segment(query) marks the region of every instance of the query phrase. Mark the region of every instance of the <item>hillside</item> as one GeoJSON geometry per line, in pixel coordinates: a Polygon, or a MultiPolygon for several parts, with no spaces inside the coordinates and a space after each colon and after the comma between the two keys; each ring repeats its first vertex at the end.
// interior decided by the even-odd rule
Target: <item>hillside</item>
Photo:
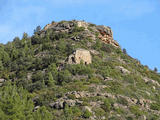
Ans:
{"type": "Polygon", "coordinates": [[[53,22],[47,25],[42,30],[39,26],[34,30],[34,35],[30,37],[24,32],[22,39],[16,37],[13,41],[6,44],[0,44],[0,119],[3,120],[160,120],[160,75],[154,71],[150,70],[147,66],[142,65],[138,60],[133,58],[127,54],[125,50],[122,50],[119,44],[114,40],[112,31],[110,27],[74,20],[70,21],[53,22]]]}

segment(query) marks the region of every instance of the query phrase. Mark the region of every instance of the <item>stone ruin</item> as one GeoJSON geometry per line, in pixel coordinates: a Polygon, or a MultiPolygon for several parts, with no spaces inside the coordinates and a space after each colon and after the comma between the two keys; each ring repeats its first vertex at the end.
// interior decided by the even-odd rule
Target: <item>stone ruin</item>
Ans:
{"type": "Polygon", "coordinates": [[[80,64],[81,62],[81,60],[84,64],[88,64],[92,63],[92,57],[90,53],[90,51],[83,49],[77,49],[75,52],[68,57],[68,64],[80,64]]]}

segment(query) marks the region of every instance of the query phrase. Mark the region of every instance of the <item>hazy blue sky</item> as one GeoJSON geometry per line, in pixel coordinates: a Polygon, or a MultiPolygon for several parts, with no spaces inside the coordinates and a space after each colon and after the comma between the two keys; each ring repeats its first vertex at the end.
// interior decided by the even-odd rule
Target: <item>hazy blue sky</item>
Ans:
{"type": "Polygon", "coordinates": [[[122,48],[126,48],[128,52],[132,57],[137,58],[144,64],[152,68],[156,67],[160,69],[160,53],[159,55],[160,49],[160,0],[0,0],[0,43],[6,43],[11,40],[16,36],[22,37],[23,32],[27,32],[31,36],[35,27],[39,25],[42,27],[52,21],[69,20],[75,19],[79,20],[83,20],[97,24],[102,24],[111,27],[114,33],[114,37],[120,44],[122,48]]]}

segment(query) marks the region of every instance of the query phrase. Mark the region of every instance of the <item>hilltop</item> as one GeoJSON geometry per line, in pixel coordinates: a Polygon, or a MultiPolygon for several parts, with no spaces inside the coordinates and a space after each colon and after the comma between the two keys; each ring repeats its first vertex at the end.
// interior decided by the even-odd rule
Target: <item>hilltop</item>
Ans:
{"type": "Polygon", "coordinates": [[[120,45],[114,40],[113,33],[110,27],[101,25],[97,25],[83,21],[78,21],[74,20],[70,21],[53,22],[47,25],[42,29],[38,26],[34,31],[34,35],[30,37],[24,32],[22,39],[17,37],[11,42],[4,45],[0,43],[0,118],[13,120],[16,119],[39,120],[41,119],[46,120],[96,120],[133,120],[137,119],[142,120],[158,120],[160,117],[160,75],[154,71],[150,70],[147,66],[142,65],[139,60],[135,59],[128,55],[126,51],[121,49],[120,45]]]}

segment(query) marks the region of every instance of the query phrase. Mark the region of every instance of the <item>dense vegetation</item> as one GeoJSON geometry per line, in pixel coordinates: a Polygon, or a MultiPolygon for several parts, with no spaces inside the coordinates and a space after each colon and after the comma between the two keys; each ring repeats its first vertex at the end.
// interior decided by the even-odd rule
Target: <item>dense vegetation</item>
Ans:
{"type": "Polygon", "coordinates": [[[112,46],[112,45],[103,43],[98,37],[98,33],[94,32],[95,25],[89,24],[88,29],[93,35],[94,33],[97,39],[93,40],[88,36],[82,35],[86,28],[78,27],[74,22],[76,21],[63,21],[58,24],[73,23],[75,24],[71,32],[56,32],[53,29],[41,30],[39,26],[34,32],[34,35],[30,37],[24,32],[22,39],[17,37],[11,42],[4,45],[0,43],[0,78],[6,80],[0,88],[0,120],[55,120],[98,119],[96,120],[105,119],[114,120],[121,119],[125,119],[129,120],[140,119],[158,120],[160,117],[160,75],[154,71],[151,70],[146,66],[141,65],[139,61],[129,56],[126,51],[112,46]],[[69,55],[78,48],[82,48],[88,50],[95,50],[97,54],[92,53],[92,64],[84,65],[86,64],[67,64],[66,60],[69,55]],[[78,100],[83,102],[72,105],[66,103],[63,108],[53,108],[50,104],[55,102],[64,97],[69,100],[78,100]],[[76,97],[75,94],[68,94],[74,91],[79,92],[83,92],[84,96],[82,97],[76,97]],[[130,72],[125,73],[118,68],[119,65],[130,72]],[[78,41],[71,39],[78,36],[80,37],[78,41]],[[95,95],[92,93],[100,93],[95,95]],[[145,79],[149,80],[146,83],[145,79]],[[133,102],[129,100],[134,99],[133,102]],[[138,102],[134,102],[135,99],[138,102]]]}

